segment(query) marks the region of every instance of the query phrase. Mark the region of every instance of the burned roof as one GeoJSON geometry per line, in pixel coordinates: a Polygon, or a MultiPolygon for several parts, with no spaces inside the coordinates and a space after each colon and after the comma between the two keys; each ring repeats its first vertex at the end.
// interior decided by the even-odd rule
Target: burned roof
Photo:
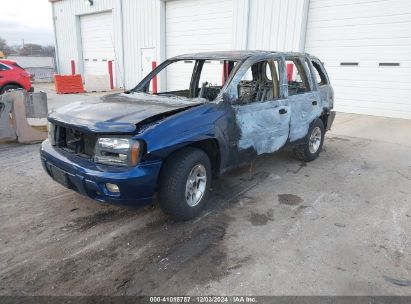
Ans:
{"type": "Polygon", "coordinates": [[[302,55],[306,55],[305,53],[289,52],[277,52],[273,51],[253,50],[236,50],[232,51],[225,51],[203,52],[189,54],[185,54],[177,56],[169,59],[173,60],[206,59],[213,60],[211,59],[220,60],[225,60],[223,59],[232,60],[243,60],[249,57],[256,56],[272,55],[273,53],[281,55],[295,56],[302,55]]]}

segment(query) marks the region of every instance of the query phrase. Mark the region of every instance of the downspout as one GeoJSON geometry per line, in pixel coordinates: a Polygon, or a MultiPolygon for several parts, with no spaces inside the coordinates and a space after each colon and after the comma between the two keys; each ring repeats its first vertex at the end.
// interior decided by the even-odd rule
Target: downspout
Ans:
{"type": "Polygon", "coordinates": [[[232,8],[233,12],[232,19],[231,43],[232,49],[243,50],[247,50],[248,48],[249,27],[250,13],[250,0],[232,0],[232,8]]]}
{"type": "MultiPolygon", "coordinates": [[[[159,32],[157,33],[158,37],[157,44],[157,49],[158,47],[157,53],[159,53],[159,59],[157,63],[160,64],[165,60],[167,55],[166,42],[167,37],[166,36],[166,1],[164,0],[160,0],[159,5],[159,17],[160,21],[159,32]]],[[[166,77],[162,77],[159,82],[159,86],[158,87],[159,91],[165,91],[167,87],[167,75],[166,77]]]]}
{"type": "Polygon", "coordinates": [[[249,30],[250,14],[250,0],[247,0],[247,9],[246,26],[246,35],[244,45],[244,50],[248,50],[248,46],[249,30]]]}
{"type": "Polygon", "coordinates": [[[116,17],[120,16],[120,22],[119,20],[120,28],[120,32],[119,30],[120,36],[120,54],[121,59],[119,65],[120,75],[122,82],[123,89],[125,89],[125,79],[126,75],[125,70],[124,51],[124,35],[123,30],[124,32],[123,15],[123,9],[122,0],[118,0],[117,3],[118,8],[119,12],[116,17]]]}
{"type": "Polygon", "coordinates": [[[83,80],[85,76],[84,73],[84,68],[83,47],[82,39],[81,26],[81,16],[79,15],[75,15],[75,23],[76,37],[77,65],[77,69],[76,73],[79,74],[83,75],[83,80]]]}
{"type": "Polygon", "coordinates": [[[58,43],[57,37],[56,26],[56,21],[57,17],[55,14],[55,12],[54,3],[51,3],[52,9],[53,28],[54,32],[55,53],[55,59],[56,69],[57,73],[60,73],[59,52],[58,43]]]}
{"type": "Polygon", "coordinates": [[[304,0],[303,6],[302,19],[300,31],[299,51],[301,52],[305,52],[306,35],[308,19],[309,9],[310,0],[304,0]]]}

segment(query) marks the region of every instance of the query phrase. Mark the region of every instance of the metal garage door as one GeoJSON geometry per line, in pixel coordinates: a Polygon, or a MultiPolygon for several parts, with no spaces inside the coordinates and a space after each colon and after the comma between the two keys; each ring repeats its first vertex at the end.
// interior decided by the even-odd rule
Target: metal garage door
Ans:
{"type": "Polygon", "coordinates": [[[336,110],[346,112],[411,119],[411,2],[404,0],[373,1],[369,0],[310,0],[306,40],[306,51],[317,56],[324,62],[335,91],[336,110]]]}
{"type": "MultiPolygon", "coordinates": [[[[204,51],[227,50],[231,49],[233,4],[233,0],[211,0],[207,1],[189,0],[181,0],[177,1],[166,1],[166,50],[167,58],[186,53],[190,53],[204,51]]],[[[167,70],[167,87],[170,91],[171,89],[184,87],[185,84],[180,84],[181,79],[180,75],[193,67],[188,61],[185,66],[183,63],[175,67],[167,70]]],[[[187,77],[183,77],[185,82],[187,77]]]]}
{"type": "Polygon", "coordinates": [[[84,66],[84,74],[100,75],[104,74],[108,74],[108,60],[114,61],[115,57],[113,46],[114,45],[113,26],[113,20],[111,11],[102,13],[81,16],[80,20],[81,22],[81,36],[84,66]]]}

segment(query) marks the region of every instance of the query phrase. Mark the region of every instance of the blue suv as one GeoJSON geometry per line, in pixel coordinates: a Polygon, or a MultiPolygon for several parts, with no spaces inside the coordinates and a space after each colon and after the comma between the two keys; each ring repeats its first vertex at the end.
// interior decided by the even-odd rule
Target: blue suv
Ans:
{"type": "Polygon", "coordinates": [[[160,206],[164,212],[180,220],[186,220],[195,217],[206,203],[212,179],[233,168],[251,161],[261,154],[272,153],[286,146],[299,160],[310,161],[316,159],[322,148],[325,132],[331,128],[335,115],[333,108],[333,90],[323,64],[316,57],[301,53],[287,53],[264,51],[231,51],[190,54],[178,56],[165,61],[149,74],[133,90],[107,96],[93,103],[73,103],[58,109],[49,115],[48,138],[41,145],[41,160],[45,170],[53,179],[66,187],[98,201],[126,205],[142,205],[151,203],[154,195],[157,191],[160,206]]]}

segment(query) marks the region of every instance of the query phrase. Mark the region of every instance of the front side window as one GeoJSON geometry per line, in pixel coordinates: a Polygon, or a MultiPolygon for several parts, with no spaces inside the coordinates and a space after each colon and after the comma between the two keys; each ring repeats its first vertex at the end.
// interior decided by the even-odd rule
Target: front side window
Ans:
{"type": "Polygon", "coordinates": [[[304,64],[297,58],[286,59],[286,67],[288,87],[288,95],[290,96],[305,93],[311,91],[310,86],[307,75],[304,66],[304,64]]]}
{"type": "Polygon", "coordinates": [[[195,60],[184,60],[175,62],[169,65],[162,70],[158,76],[159,81],[162,81],[162,77],[166,82],[166,86],[164,91],[159,91],[158,94],[171,94],[175,95],[190,98],[190,85],[195,65],[195,60]]]}
{"type": "Polygon", "coordinates": [[[189,59],[185,60],[180,60],[172,62],[159,71],[150,81],[153,82],[156,76],[158,83],[163,83],[162,89],[158,89],[157,92],[153,92],[151,83],[145,86],[145,92],[153,95],[172,96],[187,98],[203,98],[212,101],[217,97],[233,69],[235,65],[235,61],[223,60],[189,59]]]}
{"type": "Polygon", "coordinates": [[[235,65],[235,62],[231,61],[221,60],[207,60],[200,62],[199,67],[201,69],[200,73],[199,82],[199,90],[196,97],[205,98],[208,100],[213,100],[217,97],[235,65]]]}
{"type": "Polygon", "coordinates": [[[279,99],[279,86],[278,61],[274,60],[267,60],[255,63],[249,67],[239,82],[237,87],[238,93],[238,104],[248,104],[256,102],[261,102],[271,100],[279,99]]]}

